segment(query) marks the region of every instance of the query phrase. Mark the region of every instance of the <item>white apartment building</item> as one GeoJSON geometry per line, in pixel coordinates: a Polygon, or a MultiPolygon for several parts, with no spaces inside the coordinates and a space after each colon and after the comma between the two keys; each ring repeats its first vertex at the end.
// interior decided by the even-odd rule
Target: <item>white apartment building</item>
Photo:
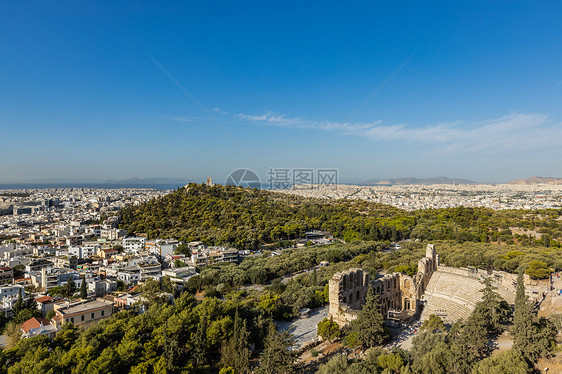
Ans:
{"type": "Polygon", "coordinates": [[[146,239],[143,237],[127,237],[122,240],[122,245],[125,251],[128,252],[132,252],[137,253],[144,250],[145,249],[146,239]]]}
{"type": "Polygon", "coordinates": [[[76,247],[70,247],[68,250],[70,256],[74,256],[79,259],[86,259],[96,254],[98,248],[93,246],[80,246],[76,247]]]}
{"type": "Polygon", "coordinates": [[[25,290],[24,286],[20,285],[8,285],[6,286],[0,286],[0,291],[1,309],[4,311],[8,311],[12,309],[13,303],[15,303],[21,294],[24,299],[25,297],[25,290]]]}

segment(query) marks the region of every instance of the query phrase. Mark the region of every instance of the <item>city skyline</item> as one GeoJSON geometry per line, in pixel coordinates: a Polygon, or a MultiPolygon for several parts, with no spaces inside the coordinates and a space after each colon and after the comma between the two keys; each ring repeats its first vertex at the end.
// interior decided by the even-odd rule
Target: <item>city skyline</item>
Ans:
{"type": "Polygon", "coordinates": [[[562,28],[557,21],[562,12],[561,4],[522,2],[440,4],[434,7],[413,2],[394,4],[285,3],[281,4],[219,3],[214,5],[169,3],[162,5],[145,3],[45,4],[33,1],[27,5],[0,4],[1,43],[5,49],[0,65],[0,129],[5,141],[0,152],[0,184],[51,179],[94,180],[169,177],[201,182],[209,175],[220,184],[236,168],[254,169],[263,177],[269,168],[335,168],[344,184],[386,178],[443,176],[498,183],[535,175],[562,177],[559,167],[562,157],[557,141],[562,135],[562,73],[559,68],[562,28]]]}

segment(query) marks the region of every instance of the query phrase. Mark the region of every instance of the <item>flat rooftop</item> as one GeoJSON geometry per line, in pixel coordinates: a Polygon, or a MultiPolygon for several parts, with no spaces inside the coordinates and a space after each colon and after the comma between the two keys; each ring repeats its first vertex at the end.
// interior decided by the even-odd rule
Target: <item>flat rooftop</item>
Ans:
{"type": "Polygon", "coordinates": [[[99,299],[88,301],[83,302],[76,304],[71,304],[67,307],[58,308],[57,311],[61,313],[64,316],[69,316],[77,314],[81,314],[89,312],[96,310],[105,309],[114,306],[112,302],[107,300],[98,298],[99,299]]]}

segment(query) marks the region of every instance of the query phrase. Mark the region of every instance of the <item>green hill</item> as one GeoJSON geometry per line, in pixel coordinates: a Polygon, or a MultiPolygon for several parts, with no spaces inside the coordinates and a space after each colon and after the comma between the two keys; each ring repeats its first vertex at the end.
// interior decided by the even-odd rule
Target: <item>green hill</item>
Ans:
{"type": "Polygon", "coordinates": [[[255,249],[265,244],[302,237],[306,231],[314,229],[325,230],[348,242],[359,240],[392,241],[410,238],[424,240],[453,240],[459,242],[492,242],[533,246],[558,246],[562,236],[561,212],[557,210],[509,210],[495,211],[490,209],[461,207],[408,212],[389,206],[357,200],[327,200],[307,198],[268,191],[228,186],[191,184],[167,195],[140,205],[121,209],[122,227],[130,233],[146,233],[149,238],[174,238],[186,241],[201,240],[209,245],[227,245],[242,249],[255,249]]]}
{"type": "Polygon", "coordinates": [[[125,208],[121,211],[122,221],[121,227],[131,232],[140,232],[148,234],[149,238],[162,237],[170,237],[188,241],[201,240],[210,245],[231,245],[241,249],[251,249],[258,248],[260,244],[302,237],[307,230],[316,229],[326,230],[347,241],[358,239],[381,240],[394,240],[407,238],[416,220],[406,215],[404,211],[388,206],[360,201],[342,201],[330,202],[261,190],[219,185],[213,186],[191,184],[158,199],[150,201],[142,205],[125,208]],[[385,222],[392,218],[392,222],[385,222]]]}

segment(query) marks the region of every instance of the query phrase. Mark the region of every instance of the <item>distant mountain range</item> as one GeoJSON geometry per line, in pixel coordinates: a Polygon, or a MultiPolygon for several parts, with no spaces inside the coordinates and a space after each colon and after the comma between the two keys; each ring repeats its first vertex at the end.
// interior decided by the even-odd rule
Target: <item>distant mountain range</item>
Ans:
{"type": "Polygon", "coordinates": [[[406,178],[399,178],[393,179],[379,180],[363,183],[365,185],[420,185],[443,184],[478,184],[475,182],[470,180],[459,178],[438,177],[426,178],[422,178],[408,177],[406,178]]]}
{"type": "Polygon", "coordinates": [[[535,176],[530,178],[524,179],[519,179],[511,181],[507,184],[524,184],[528,185],[537,184],[547,184],[558,185],[562,184],[562,178],[546,177],[541,177],[535,176]]]}

